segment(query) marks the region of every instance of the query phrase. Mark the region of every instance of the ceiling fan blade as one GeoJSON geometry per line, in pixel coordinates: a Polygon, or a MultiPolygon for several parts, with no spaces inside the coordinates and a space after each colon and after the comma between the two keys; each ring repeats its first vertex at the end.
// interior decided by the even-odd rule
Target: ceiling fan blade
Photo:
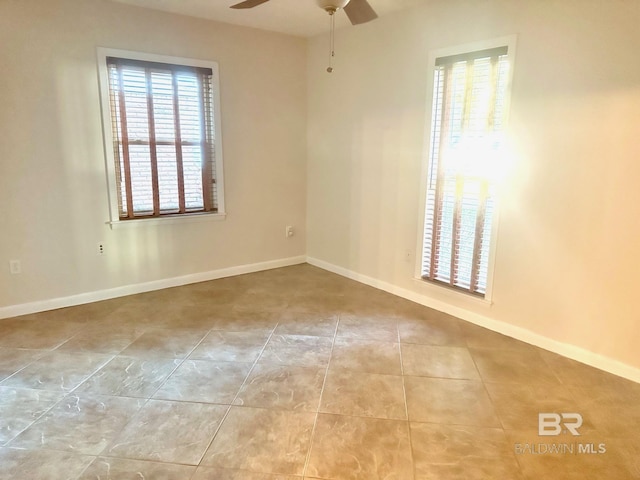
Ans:
{"type": "Polygon", "coordinates": [[[344,8],[344,10],[352,24],[354,25],[363,24],[379,17],[370,5],[367,0],[351,0],[344,8]]]}
{"type": "Polygon", "coordinates": [[[246,9],[255,7],[267,2],[268,0],[246,0],[244,1],[239,3],[231,6],[230,8],[235,9],[246,9]]]}

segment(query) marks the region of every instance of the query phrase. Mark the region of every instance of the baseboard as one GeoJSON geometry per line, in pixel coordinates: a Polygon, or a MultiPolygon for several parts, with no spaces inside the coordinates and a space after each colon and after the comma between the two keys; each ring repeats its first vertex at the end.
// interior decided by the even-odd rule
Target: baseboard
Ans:
{"type": "Polygon", "coordinates": [[[307,262],[305,256],[292,257],[231,267],[152,281],[96,291],[82,293],[70,296],[44,300],[9,306],[0,308],[0,319],[12,317],[89,303],[125,296],[157,290],[217,279],[299,264],[307,262]]]}
{"type": "Polygon", "coordinates": [[[640,383],[640,369],[626,364],[615,359],[598,354],[577,346],[558,341],[526,329],[503,322],[432,298],[369,276],[364,275],[313,257],[307,257],[307,263],[348,278],[451,315],[477,325],[572,359],[618,376],[640,383]]]}

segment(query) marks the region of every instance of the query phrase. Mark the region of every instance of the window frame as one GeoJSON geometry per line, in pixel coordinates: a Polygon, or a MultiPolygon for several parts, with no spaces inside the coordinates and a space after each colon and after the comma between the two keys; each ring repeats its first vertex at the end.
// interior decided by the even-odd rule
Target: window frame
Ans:
{"type": "Polygon", "coordinates": [[[109,213],[110,220],[106,222],[112,229],[127,226],[180,223],[188,221],[222,220],[226,219],[221,118],[220,109],[220,89],[219,70],[217,62],[213,61],[162,55],[108,48],[98,47],[97,52],[100,98],[104,152],[108,191],[109,213]],[[107,61],[107,57],[113,57],[146,62],[152,62],[212,69],[212,102],[214,121],[214,140],[215,162],[214,178],[216,182],[217,198],[217,212],[190,212],[161,215],[157,216],[126,219],[121,219],[119,214],[115,155],[113,149],[114,142],[110,104],[110,93],[107,61]]]}
{"type": "Polygon", "coordinates": [[[422,278],[422,268],[424,248],[426,201],[429,182],[430,164],[430,148],[432,141],[432,131],[433,111],[435,106],[434,89],[434,81],[438,58],[464,55],[469,53],[503,47],[507,47],[507,56],[509,67],[504,103],[503,133],[508,144],[508,139],[510,104],[516,49],[516,35],[502,37],[449,47],[430,50],[428,57],[427,88],[423,153],[420,181],[420,201],[414,270],[414,281],[429,294],[444,295],[454,300],[460,300],[489,305],[493,303],[493,289],[500,211],[500,189],[498,184],[494,201],[494,208],[489,241],[488,266],[485,295],[481,295],[438,281],[422,278]]]}

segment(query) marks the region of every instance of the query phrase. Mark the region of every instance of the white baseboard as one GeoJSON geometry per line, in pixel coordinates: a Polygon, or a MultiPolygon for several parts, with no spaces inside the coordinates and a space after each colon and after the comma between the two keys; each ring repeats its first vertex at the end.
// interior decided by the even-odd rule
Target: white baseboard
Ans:
{"type": "Polygon", "coordinates": [[[206,281],[255,272],[306,263],[306,256],[293,257],[231,267],[210,271],[169,278],[78,294],[70,296],[50,299],[9,306],[0,308],[0,319],[12,317],[95,302],[125,296],[206,281]]]}
{"type": "Polygon", "coordinates": [[[598,354],[577,346],[558,341],[526,329],[503,322],[447,303],[383,281],[350,270],[312,257],[307,257],[307,263],[348,278],[407,299],[491,330],[583,363],[624,378],[640,383],[640,369],[629,365],[612,358],[598,354]]]}

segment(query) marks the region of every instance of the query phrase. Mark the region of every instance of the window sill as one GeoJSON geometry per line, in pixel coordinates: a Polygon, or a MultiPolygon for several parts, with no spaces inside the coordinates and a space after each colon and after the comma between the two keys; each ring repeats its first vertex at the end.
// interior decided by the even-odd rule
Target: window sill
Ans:
{"type": "Polygon", "coordinates": [[[414,282],[420,285],[420,288],[426,291],[430,294],[434,294],[451,299],[485,307],[490,307],[494,304],[490,297],[480,297],[476,295],[444,285],[440,285],[434,282],[426,280],[420,277],[414,277],[414,282]]]}
{"type": "Polygon", "coordinates": [[[196,213],[192,214],[170,215],[161,217],[145,218],[126,220],[119,220],[107,222],[111,229],[129,228],[133,228],[149,226],[205,222],[216,221],[222,221],[226,219],[226,213],[196,213]]]}

